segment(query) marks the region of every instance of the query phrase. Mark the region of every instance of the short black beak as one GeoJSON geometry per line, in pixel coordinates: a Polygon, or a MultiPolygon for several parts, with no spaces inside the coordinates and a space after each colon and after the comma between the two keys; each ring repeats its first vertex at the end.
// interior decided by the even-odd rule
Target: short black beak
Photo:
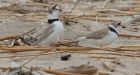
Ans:
{"type": "Polygon", "coordinates": [[[60,8],[59,11],[62,11],[60,8]]]}
{"type": "Polygon", "coordinates": [[[127,28],[123,25],[121,25],[122,28],[127,28]]]}

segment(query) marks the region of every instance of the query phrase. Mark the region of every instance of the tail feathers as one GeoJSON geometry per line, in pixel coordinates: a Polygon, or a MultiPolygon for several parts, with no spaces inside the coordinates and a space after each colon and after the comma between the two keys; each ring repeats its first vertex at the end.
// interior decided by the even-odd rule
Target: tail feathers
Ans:
{"type": "Polygon", "coordinates": [[[86,37],[82,36],[83,37],[79,37],[75,39],[73,40],[75,41],[82,41],[88,39],[86,37]]]}

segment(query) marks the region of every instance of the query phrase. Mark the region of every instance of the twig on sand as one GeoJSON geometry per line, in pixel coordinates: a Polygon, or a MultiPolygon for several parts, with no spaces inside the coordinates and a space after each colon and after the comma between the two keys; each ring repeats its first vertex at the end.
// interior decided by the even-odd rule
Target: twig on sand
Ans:
{"type": "Polygon", "coordinates": [[[115,70],[115,67],[112,63],[108,62],[102,62],[103,65],[105,69],[107,69],[112,72],[116,71],[115,70]]]}
{"type": "Polygon", "coordinates": [[[131,37],[140,38],[140,36],[136,35],[124,34],[119,34],[119,36],[124,37],[131,37]]]}
{"type": "Polygon", "coordinates": [[[89,54],[100,54],[105,55],[103,54],[110,55],[117,55],[122,56],[135,57],[140,57],[139,55],[130,54],[122,53],[86,53],[89,54]]]}
{"type": "Polygon", "coordinates": [[[48,73],[59,75],[88,75],[86,74],[77,74],[66,72],[65,72],[51,68],[43,68],[42,70],[48,73]]]}
{"type": "Polygon", "coordinates": [[[26,65],[27,64],[38,57],[42,55],[43,53],[48,52],[48,51],[54,49],[52,48],[48,49],[50,50],[45,50],[41,52],[37,55],[34,57],[30,59],[26,62],[21,65],[22,66],[26,65]]]}
{"type": "Polygon", "coordinates": [[[116,59],[118,57],[113,57],[101,56],[91,56],[88,58],[92,58],[103,59],[116,59]]]}
{"type": "MultiPolygon", "coordinates": [[[[21,57],[28,57],[33,56],[37,56],[39,54],[32,54],[28,55],[16,55],[8,56],[4,56],[0,57],[1,58],[8,58],[21,57]]],[[[66,51],[57,51],[55,52],[50,52],[41,54],[40,56],[47,55],[49,55],[54,54],[68,52],[66,51]]]]}
{"type": "Polygon", "coordinates": [[[77,0],[77,1],[74,6],[69,13],[69,16],[67,17],[64,16],[63,18],[66,25],[70,26],[69,22],[71,22],[78,23],[75,21],[71,21],[70,15],[74,10],[77,6],[79,4],[80,0],[77,0]]]}
{"type": "MultiPolygon", "coordinates": [[[[0,41],[14,39],[12,40],[16,40],[21,39],[23,43],[27,44],[28,43],[24,42],[24,38],[23,40],[22,36],[26,35],[35,30],[35,28],[32,29],[20,35],[16,35],[6,36],[0,37],[0,41]]],[[[13,45],[11,46],[14,46],[14,42],[12,43],[13,45]]]]}
{"type": "Polygon", "coordinates": [[[71,10],[70,13],[72,13],[77,6],[79,4],[80,0],[77,0],[77,1],[74,6],[71,10]]]}
{"type": "Polygon", "coordinates": [[[20,37],[16,36],[1,36],[0,39],[0,41],[12,39],[18,39],[20,37]]]}

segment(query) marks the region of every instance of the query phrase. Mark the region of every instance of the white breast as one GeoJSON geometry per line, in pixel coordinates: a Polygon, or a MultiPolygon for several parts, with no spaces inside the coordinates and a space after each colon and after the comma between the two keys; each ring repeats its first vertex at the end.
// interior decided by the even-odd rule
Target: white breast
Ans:
{"type": "Polygon", "coordinates": [[[112,43],[117,40],[118,36],[116,33],[109,31],[109,34],[107,35],[103,38],[98,40],[94,40],[94,41],[96,44],[94,45],[103,46],[108,45],[112,43]]]}
{"type": "Polygon", "coordinates": [[[47,45],[51,43],[53,43],[59,40],[59,39],[62,35],[64,30],[64,27],[61,21],[57,21],[53,23],[54,27],[54,31],[49,37],[45,39],[41,42],[40,41],[39,45],[47,45]]]}
{"type": "Polygon", "coordinates": [[[59,17],[59,11],[53,11],[52,13],[48,15],[48,19],[58,19],[59,17]]]}

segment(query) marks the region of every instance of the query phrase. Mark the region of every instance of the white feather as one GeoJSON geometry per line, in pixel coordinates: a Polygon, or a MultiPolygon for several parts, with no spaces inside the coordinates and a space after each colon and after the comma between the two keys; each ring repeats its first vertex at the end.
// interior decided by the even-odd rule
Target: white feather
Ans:
{"type": "MultiPolygon", "coordinates": [[[[63,34],[64,27],[61,21],[55,21],[51,25],[53,25],[53,28],[52,29],[54,29],[52,34],[52,33],[48,36],[46,38],[43,38],[43,40],[39,40],[36,44],[38,44],[38,45],[47,45],[55,42],[58,41],[60,39],[60,37],[63,34]]],[[[59,11],[58,10],[55,10],[53,9],[52,13],[50,13],[48,14],[48,19],[58,19],[59,18],[59,11]]],[[[45,28],[42,28],[42,30],[38,31],[38,34],[43,34],[39,36],[45,36],[45,35],[43,35],[44,31],[46,34],[47,32],[45,32],[47,28],[46,28],[46,25],[45,28]],[[43,32],[43,33],[42,33],[43,32]]],[[[35,36],[37,36],[35,35],[35,36]]],[[[59,7],[58,7],[59,8],[59,7]]]]}
{"type": "Polygon", "coordinates": [[[118,36],[116,33],[109,31],[109,34],[104,37],[105,38],[100,39],[96,40],[98,39],[94,40],[95,44],[95,45],[100,46],[105,46],[110,44],[117,40],[118,36]]]}
{"type": "Polygon", "coordinates": [[[58,19],[59,17],[59,11],[58,10],[54,10],[51,14],[48,15],[48,19],[58,19]]]}
{"type": "Polygon", "coordinates": [[[54,42],[59,41],[59,40],[63,33],[64,27],[61,21],[57,21],[53,23],[54,27],[54,32],[48,37],[39,43],[37,44],[42,45],[47,45],[54,42]]]}

